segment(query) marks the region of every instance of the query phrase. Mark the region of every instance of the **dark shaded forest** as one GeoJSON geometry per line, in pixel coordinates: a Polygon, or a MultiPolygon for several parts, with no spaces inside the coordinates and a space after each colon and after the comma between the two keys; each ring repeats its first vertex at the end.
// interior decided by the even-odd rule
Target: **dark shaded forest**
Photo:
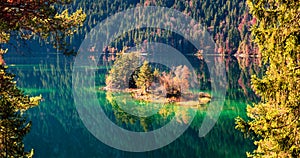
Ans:
{"type": "MultiPolygon", "coordinates": [[[[74,36],[66,37],[61,41],[65,49],[61,50],[66,54],[73,54],[78,51],[80,45],[87,33],[91,31],[92,28],[108,17],[118,12],[128,9],[140,6],[153,6],[166,7],[178,10],[198,21],[200,25],[205,27],[212,37],[217,45],[216,53],[224,55],[233,55],[243,57],[259,57],[260,55],[255,44],[251,40],[251,36],[249,30],[251,25],[256,23],[256,19],[252,18],[248,11],[245,0],[233,0],[229,1],[225,0],[189,0],[185,1],[181,0],[142,0],[138,1],[132,0],[123,1],[119,0],[103,1],[97,1],[75,0],[74,2],[57,9],[60,11],[67,9],[71,12],[75,11],[81,8],[87,16],[83,26],[77,29],[74,36]]],[[[193,53],[194,49],[190,48],[188,42],[180,36],[171,32],[158,29],[148,28],[143,29],[137,29],[128,32],[117,39],[108,46],[105,51],[108,53],[115,53],[122,50],[127,47],[133,47],[140,43],[147,42],[161,42],[172,46],[182,52],[193,53]]],[[[11,43],[18,43],[13,46],[7,45],[20,52],[22,52],[30,48],[23,49],[22,41],[26,45],[37,43],[41,44],[47,47],[47,52],[51,52],[56,51],[48,42],[36,37],[30,41],[25,41],[17,36],[11,36],[11,43]]],[[[51,35],[50,40],[56,40],[51,35]]]]}

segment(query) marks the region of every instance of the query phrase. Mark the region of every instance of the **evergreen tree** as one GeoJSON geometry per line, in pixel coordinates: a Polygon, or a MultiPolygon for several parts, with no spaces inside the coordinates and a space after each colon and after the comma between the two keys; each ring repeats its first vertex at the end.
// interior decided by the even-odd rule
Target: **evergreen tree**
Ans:
{"type": "Polygon", "coordinates": [[[247,107],[247,113],[251,120],[247,121],[237,117],[237,128],[255,139],[254,143],[258,148],[251,153],[246,153],[250,157],[300,157],[300,68],[299,64],[300,60],[300,1],[296,0],[284,1],[286,0],[248,0],[250,12],[258,22],[252,28],[252,33],[255,38],[254,40],[259,47],[259,49],[262,54],[265,63],[269,65],[266,74],[261,79],[255,76],[252,79],[252,85],[257,94],[261,96],[261,102],[247,107]]]}
{"type": "Polygon", "coordinates": [[[15,79],[13,75],[6,72],[7,68],[1,65],[0,68],[0,132],[0,157],[32,157],[33,153],[33,149],[31,152],[24,152],[24,145],[22,141],[24,136],[28,133],[30,129],[31,123],[26,121],[26,119],[22,116],[22,112],[27,109],[34,106],[38,105],[39,101],[40,101],[41,97],[31,97],[24,95],[22,91],[20,91],[16,86],[16,82],[12,79],[15,79]]]}
{"type": "Polygon", "coordinates": [[[136,83],[136,85],[140,88],[141,88],[143,94],[144,92],[144,94],[148,92],[149,86],[150,88],[152,81],[153,83],[153,73],[151,71],[151,66],[150,68],[149,63],[148,61],[144,61],[143,65],[140,68],[140,72],[138,73],[138,77],[136,83]]]}

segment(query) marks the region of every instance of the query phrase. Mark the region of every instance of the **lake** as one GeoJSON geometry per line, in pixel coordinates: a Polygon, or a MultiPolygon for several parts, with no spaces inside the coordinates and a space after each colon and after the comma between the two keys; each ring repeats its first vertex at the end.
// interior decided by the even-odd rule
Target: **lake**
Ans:
{"type": "MultiPolygon", "coordinates": [[[[187,130],[175,140],[169,144],[156,150],[144,152],[132,152],[122,151],[108,146],[97,139],[85,126],[78,114],[74,101],[72,90],[72,70],[75,57],[69,57],[59,54],[22,55],[18,54],[13,56],[6,55],[6,62],[9,67],[9,71],[16,74],[17,85],[27,94],[34,95],[43,95],[43,100],[39,106],[28,110],[25,114],[28,119],[32,121],[32,127],[30,132],[26,137],[24,141],[26,150],[34,148],[34,157],[53,157],[57,158],[62,157],[85,157],[89,158],[96,157],[192,157],[211,157],[215,158],[222,157],[246,157],[245,152],[254,150],[253,141],[244,138],[243,134],[235,129],[234,119],[238,116],[246,118],[246,105],[258,101],[249,84],[251,74],[260,74],[263,72],[256,63],[251,60],[241,61],[233,57],[216,57],[218,62],[225,62],[227,79],[227,86],[225,99],[223,107],[219,117],[215,125],[205,137],[199,137],[198,130],[201,125],[206,114],[205,108],[193,108],[195,115],[192,121],[187,107],[181,107],[170,105],[163,106],[143,105],[150,108],[141,108],[140,114],[152,108],[156,112],[152,116],[144,117],[139,117],[129,114],[122,110],[122,106],[127,105],[126,101],[121,106],[122,99],[118,99],[119,96],[98,90],[98,88],[104,86],[104,78],[109,66],[99,63],[96,75],[96,87],[93,91],[97,91],[97,98],[99,104],[109,119],[118,126],[131,131],[142,132],[148,132],[162,127],[168,123],[174,116],[175,112],[179,112],[182,117],[177,123],[185,124],[186,122],[191,121],[191,123],[187,130]]],[[[204,70],[199,68],[201,64],[194,60],[193,67],[200,71],[204,70]]],[[[203,83],[201,87],[204,91],[209,92],[209,84],[203,83]]]]}

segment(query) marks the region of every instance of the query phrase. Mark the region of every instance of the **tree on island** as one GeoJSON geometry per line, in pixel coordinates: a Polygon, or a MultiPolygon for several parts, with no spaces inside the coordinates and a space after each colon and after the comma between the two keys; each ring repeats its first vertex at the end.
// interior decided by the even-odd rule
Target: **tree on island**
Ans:
{"type": "Polygon", "coordinates": [[[135,69],[139,66],[139,62],[138,58],[140,57],[140,54],[137,52],[134,52],[130,53],[125,53],[117,57],[117,58],[114,63],[114,64],[108,73],[106,77],[106,82],[105,80],[106,85],[106,89],[110,90],[115,89],[123,89],[130,88],[129,86],[135,83],[130,83],[128,82],[133,82],[135,81],[131,80],[132,74],[137,70],[135,69]]]}
{"type": "Polygon", "coordinates": [[[153,82],[153,78],[154,76],[152,72],[150,65],[149,67],[149,62],[145,60],[143,64],[140,68],[140,70],[138,74],[138,78],[136,79],[136,83],[137,87],[141,89],[142,93],[143,94],[144,94],[148,93],[149,87],[150,87],[152,82],[153,82]]]}
{"type": "Polygon", "coordinates": [[[154,79],[152,80],[156,83],[160,81],[159,80],[160,72],[158,68],[155,68],[153,74],[154,79]]]}
{"type": "Polygon", "coordinates": [[[190,81],[190,77],[191,73],[189,69],[186,65],[179,65],[181,66],[177,66],[174,72],[175,76],[176,79],[178,83],[176,84],[180,85],[180,91],[183,92],[187,92],[189,90],[191,82],[190,81]]]}
{"type": "Polygon", "coordinates": [[[6,72],[7,68],[1,65],[0,68],[0,132],[0,157],[32,157],[33,153],[33,149],[31,152],[24,152],[24,145],[22,141],[24,137],[29,131],[31,126],[31,122],[27,122],[25,118],[22,116],[22,112],[27,109],[32,107],[38,105],[42,97],[31,97],[24,95],[22,91],[21,91],[16,87],[16,83],[12,74],[6,72]]]}
{"type": "Polygon", "coordinates": [[[247,153],[247,157],[299,157],[300,153],[300,64],[300,14],[299,10],[300,6],[300,1],[293,0],[289,1],[257,0],[248,0],[249,9],[253,16],[257,19],[257,23],[252,27],[252,33],[262,55],[265,63],[269,65],[265,75],[261,79],[255,76],[252,77],[252,86],[256,93],[261,96],[261,102],[247,107],[247,114],[250,120],[246,121],[241,118],[237,118],[236,123],[236,128],[244,132],[247,136],[251,136],[255,140],[254,144],[258,147],[251,153],[247,153]]]}
{"type": "Polygon", "coordinates": [[[160,81],[162,86],[163,86],[166,91],[166,97],[169,98],[173,97],[178,98],[184,93],[189,91],[190,83],[189,79],[191,74],[191,73],[187,66],[184,66],[180,65],[176,67],[168,73],[164,72],[162,74],[160,77],[160,81]]]}

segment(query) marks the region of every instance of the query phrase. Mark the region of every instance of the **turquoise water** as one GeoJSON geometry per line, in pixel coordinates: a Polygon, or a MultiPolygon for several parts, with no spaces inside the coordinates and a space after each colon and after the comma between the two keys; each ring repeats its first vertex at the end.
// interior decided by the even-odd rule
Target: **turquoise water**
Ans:
{"type": "MultiPolygon", "coordinates": [[[[231,64],[226,69],[228,77],[228,83],[225,102],[221,113],[217,122],[210,132],[204,137],[198,137],[198,130],[201,125],[206,113],[205,107],[193,109],[196,115],[192,121],[189,112],[185,107],[180,107],[172,105],[160,106],[161,105],[140,105],[137,110],[138,114],[153,112],[154,115],[147,117],[138,117],[127,113],[121,107],[131,102],[117,95],[112,95],[102,91],[97,91],[97,99],[108,118],[117,125],[128,130],[140,132],[151,131],[160,128],[169,122],[174,116],[175,112],[179,112],[182,117],[178,122],[183,124],[191,120],[192,122],[188,129],[177,139],[165,147],[151,151],[138,153],[121,151],[108,146],[100,141],[87,130],[79,116],[74,103],[72,91],[72,71],[73,57],[65,57],[61,56],[57,60],[54,56],[50,60],[45,58],[31,60],[20,56],[16,58],[7,58],[7,63],[10,71],[16,74],[17,83],[27,95],[43,95],[43,100],[38,107],[30,109],[26,113],[27,118],[32,121],[32,126],[31,131],[24,140],[26,149],[34,148],[35,152],[34,157],[75,157],[139,157],[211,157],[215,158],[222,157],[245,157],[245,152],[250,151],[254,148],[250,140],[244,139],[243,134],[234,129],[234,118],[238,116],[246,117],[245,110],[247,104],[257,100],[252,93],[253,93],[247,85],[249,74],[245,78],[245,73],[241,69],[236,59],[231,59],[231,64]],[[242,75],[246,88],[237,82],[242,75]],[[150,108],[142,108],[147,106],[150,108]]],[[[99,66],[99,70],[96,77],[97,83],[95,89],[104,85],[104,75],[107,70],[106,66],[99,66]]]]}

